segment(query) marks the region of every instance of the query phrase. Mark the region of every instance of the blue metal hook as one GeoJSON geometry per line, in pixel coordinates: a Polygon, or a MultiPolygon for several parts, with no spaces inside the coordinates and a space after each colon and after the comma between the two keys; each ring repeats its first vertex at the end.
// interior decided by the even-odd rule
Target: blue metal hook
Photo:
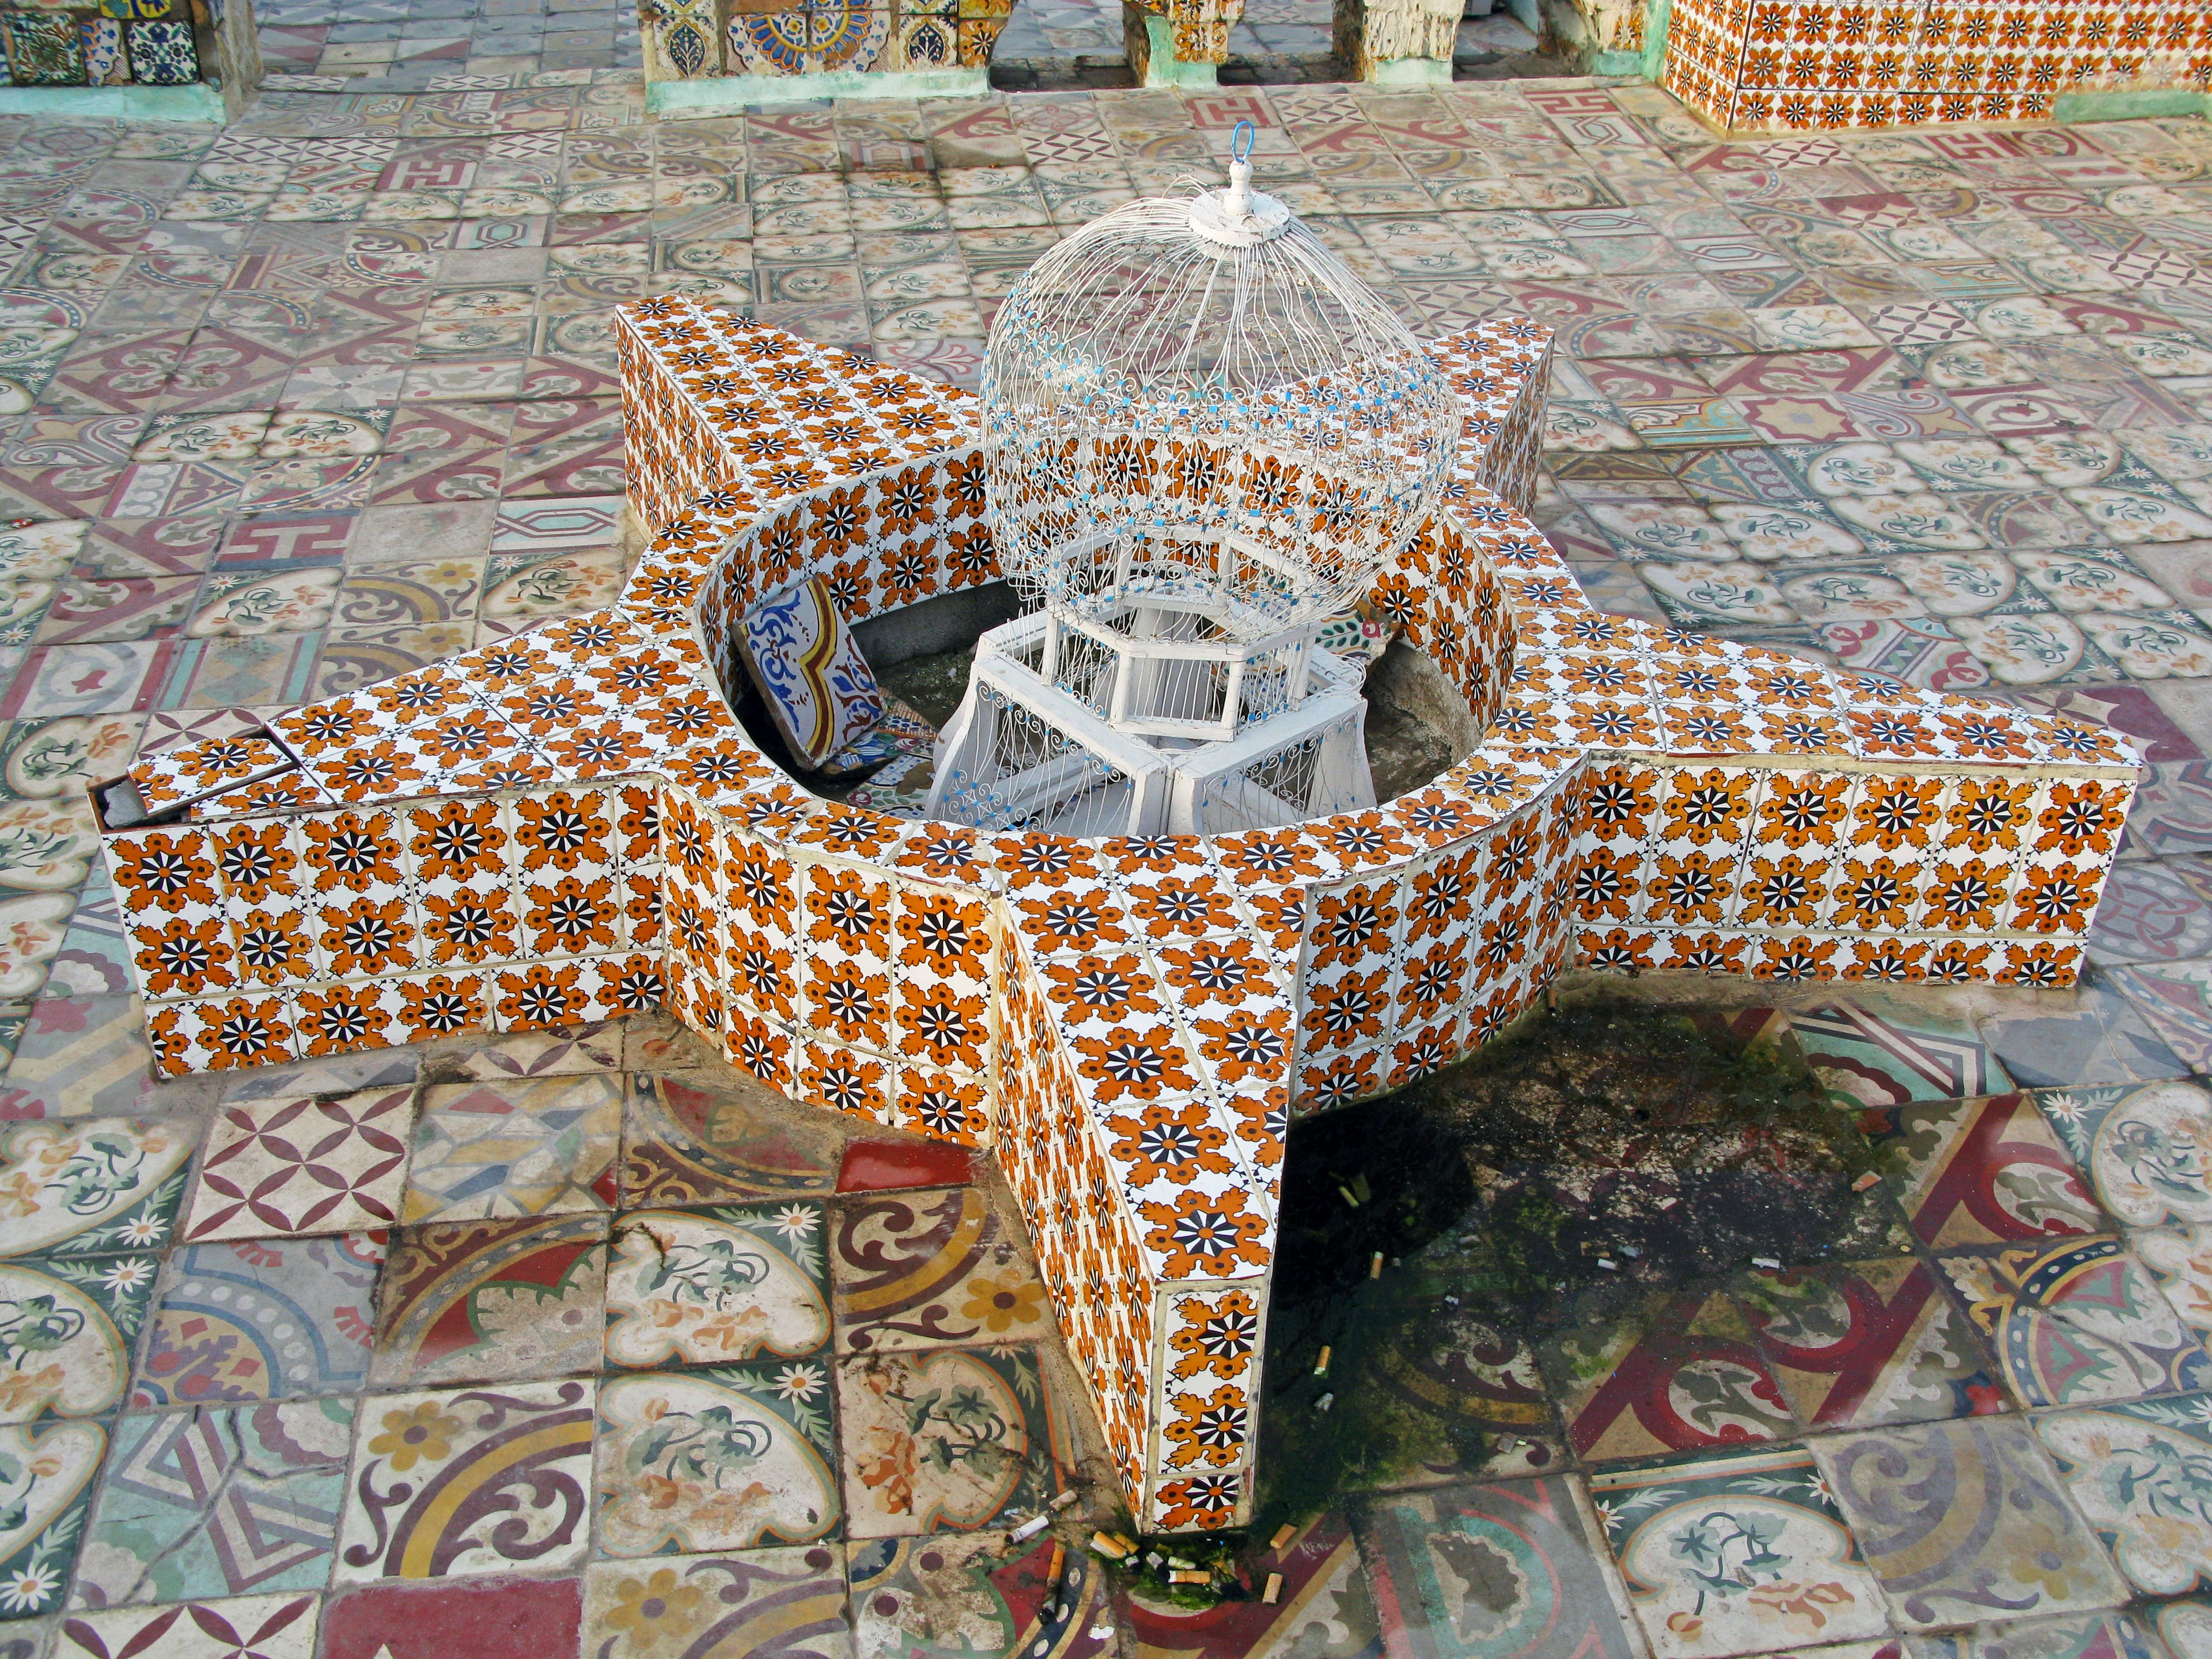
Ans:
{"type": "Polygon", "coordinates": [[[1249,161],[1256,137],[1256,130],[1253,122],[1247,118],[1237,120],[1232,130],[1231,156],[1233,161],[1249,161]]]}

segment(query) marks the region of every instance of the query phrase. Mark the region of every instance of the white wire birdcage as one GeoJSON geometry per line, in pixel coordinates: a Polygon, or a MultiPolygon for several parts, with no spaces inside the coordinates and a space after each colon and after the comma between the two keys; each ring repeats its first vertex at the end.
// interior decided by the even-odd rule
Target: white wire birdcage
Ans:
{"type": "Polygon", "coordinates": [[[1001,568],[1041,611],[991,630],[980,641],[969,700],[942,739],[931,812],[1000,828],[1018,820],[1085,834],[1118,813],[1127,833],[1206,830],[1210,811],[1247,823],[1370,802],[1357,681],[1315,643],[1321,628],[1357,600],[1432,514],[1453,471],[1461,416],[1454,391],[1388,304],[1276,200],[1250,190],[1249,124],[1234,135],[1229,185],[1187,199],[1138,201],[1103,216],[1047,253],[1018,282],[989,331],[981,381],[988,502],[1001,568]],[[999,710],[1025,706],[1064,748],[1047,762],[1027,757],[999,710]],[[1059,799],[1077,771],[1072,750],[1088,751],[1116,782],[1084,793],[1079,812],[1059,799]]]}

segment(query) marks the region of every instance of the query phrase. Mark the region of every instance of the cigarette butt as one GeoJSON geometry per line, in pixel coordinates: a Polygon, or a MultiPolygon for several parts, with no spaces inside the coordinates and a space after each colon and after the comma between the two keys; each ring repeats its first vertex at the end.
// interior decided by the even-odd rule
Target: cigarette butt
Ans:
{"type": "Polygon", "coordinates": [[[1119,1540],[1102,1531],[1092,1534],[1090,1543],[1095,1552],[1115,1561],[1125,1560],[1133,1551],[1119,1540]]]}
{"type": "Polygon", "coordinates": [[[1608,1257],[1598,1257],[1595,1265],[1601,1269],[1608,1271],[1618,1271],[1617,1263],[1608,1257]]]}
{"type": "Polygon", "coordinates": [[[1204,1570],[1171,1570],[1168,1575],[1169,1582],[1172,1584],[1203,1584],[1210,1582],[1212,1575],[1204,1570]]]}
{"type": "Polygon", "coordinates": [[[1353,1194],[1350,1188],[1340,1184],[1339,1190],[1340,1195],[1348,1206],[1355,1208],[1358,1207],[1359,1201],[1353,1194]]]}
{"type": "Polygon", "coordinates": [[[1282,1573],[1272,1571],[1268,1576],[1263,1590],[1262,1600],[1264,1604],[1273,1605],[1278,1602],[1284,1581],[1282,1573]]]}
{"type": "Polygon", "coordinates": [[[1297,1528],[1293,1523],[1285,1522],[1277,1529],[1270,1542],[1269,1547],[1272,1551],[1279,1552],[1296,1536],[1297,1528]]]}
{"type": "Polygon", "coordinates": [[[1012,1541],[1020,1542],[1035,1536],[1046,1528],[1049,1521],[1049,1516],[1039,1515],[1022,1523],[1012,1531],[1010,1535],[1012,1541]]]}
{"type": "Polygon", "coordinates": [[[1330,1409],[1334,1401],[1334,1392],[1323,1394],[1316,1402],[1316,1410],[1319,1413],[1326,1414],[1330,1409]]]}
{"type": "Polygon", "coordinates": [[[1066,1552],[1064,1544],[1055,1541],[1052,1558],[1046,1581],[1054,1586],[1057,1586],[1065,1565],[1066,1552]]]}
{"type": "Polygon", "coordinates": [[[1384,1260],[1383,1253],[1378,1251],[1371,1255],[1369,1276],[1370,1279],[1379,1279],[1383,1270],[1384,1260]]]}
{"type": "Polygon", "coordinates": [[[1049,1508],[1055,1512],[1064,1510],[1077,1501],[1079,1494],[1075,1490],[1070,1489],[1056,1495],[1050,1502],[1049,1508]]]}
{"type": "Polygon", "coordinates": [[[1314,1369],[1314,1375],[1317,1376],[1325,1376],[1328,1372],[1333,1350],[1329,1345],[1324,1345],[1320,1349],[1314,1369]]]}
{"type": "Polygon", "coordinates": [[[1855,1180],[1852,1188],[1854,1192],[1862,1193],[1878,1184],[1882,1177],[1875,1171],[1868,1171],[1855,1180]]]}
{"type": "Polygon", "coordinates": [[[1755,1256],[1751,1259],[1753,1267],[1769,1270],[1779,1270],[1782,1265],[1779,1259],[1765,1256],[1755,1256]]]}

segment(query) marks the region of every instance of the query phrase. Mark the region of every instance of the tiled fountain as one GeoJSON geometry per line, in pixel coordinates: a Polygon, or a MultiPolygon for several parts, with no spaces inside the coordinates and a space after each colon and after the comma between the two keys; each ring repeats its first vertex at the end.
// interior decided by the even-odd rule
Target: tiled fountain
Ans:
{"type": "Polygon", "coordinates": [[[662,1006],[761,1081],[819,1108],[998,1152],[1139,1526],[1164,1533],[1221,1528],[1247,1518],[1283,1139],[1291,1115],[1385,1091],[1487,1043],[1571,967],[1869,981],[2070,985],[2133,786],[2136,757],[2105,729],[1937,695],[1601,615],[1527,518],[1550,339],[1536,326],[1489,323],[1430,346],[1462,398],[1466,422],[1449,504],[1376,587],[1370,605],[1433,666],[1472,750],[1436,781],[1370,810],[1232,836],[1103,839],[979,831],[822,799],[777,768],[732,714],[732,624],[757,597],[818,572],[853,623],[997,579],[971,398],[869,360],[666,297],[620,313],[632,506],[653,541],[617,605],[152,762],[138,780],[157,816],[106,835],[159,1067],[185,1074],[491,1029],[526,1030],[662,1006]]]}

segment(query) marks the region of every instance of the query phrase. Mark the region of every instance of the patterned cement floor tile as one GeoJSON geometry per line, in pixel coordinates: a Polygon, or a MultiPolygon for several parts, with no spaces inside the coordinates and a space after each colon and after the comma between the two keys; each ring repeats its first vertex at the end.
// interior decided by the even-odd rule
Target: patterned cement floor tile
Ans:
{"type": "Polygon", "coordinates": [[[1590,1492],[1639,1624],[1657,1659],[1698,1659],[1880,1638],[1888,1630],[1885,1601],[1809,1454],[1793,1450],[1662,1465],[1592,1477],[1590,1492]]]}
{"type": "Polygon", "coordinates": [[[237,1406],[120,1418],[78,1572],[71,1607],[94,1609],[150,1602],[320,1589],[330,1575],[354,1412],[350,1399],[237,1406]]]}
{"type": "Polygon", "coordinates": [[[386,1227],[397,1221],[401,1189],[405,1181],[413,1091],[402,1087],[370,1090],[336,1097],[307,1097],[227,1104],[211,1127],[184,1236],[188,1242],[337,1232],[386,1227]]]}
{"type": "Polygon", "coordinates": [[[627,1108],[621,1182],[624,1206],[693,1205],[829,1192],[836,1184],[839,1138],[833,1125],[788,1127],[763,1109],[763,1100],[737,1082],[714,1079],[713,1087],[703,1075],[695,1079],[672,1076],[640,1077],[627,1108]]]}
{"type": "Polygon", "coordinates": [[[52,1650],[52,1659],[119,1659],[125,1655],[152,1659],[313,1659],[320,1601],[313,1594],[289,1593],[202,1601],[183,1601],[150,1607],[131,1607],[77,1614],[64,1621],[52,1650]]]}
{"type": "Polygon", "coordinates": [[[1793,1012],[1789,1022],[1807,1062],[1820,1082],[1872,1107],[2009,1092],[2011,1082],[1969,1019],[1946,1022],[1921,1011],[1909,1016],[1839,1001],[1793,1012]]]}
{"type": "Polygon", "coordinates": [[[725,1364],[766,1356],[797,1358],[824,1346],[830,1334],[828,1273],[823,1257],[826,1209],[819,1201],[793,1200],[786,1204],[632,1212],[617,1221],[607,1279],[605,1352],[610,1365],[633,1367],[725,1364]]]}
{"type": "Polygon", "coordinates": [[[2126,1227],[2212,1224],[2212,1095],[2196,1084],[2171,1080],[2139,1086],[2038,1091],[2034,1099],[2107,1212],[2126,1227]]]}
{"type": "Polygon", "coordinates": [[[88,999],[45,997],[36,1002],[6,1073],[0,1099],[15,1117],[70,1118],[126,1114],[141,1108],[152,1055],[145,1036],[144,1013],[134,997],[125,995],[88,999]]]}
{"type": "Polygon", "coordinates": [[[2071,1504],[2059,1479],[2026,1422],[2001,1417],[1861,1431],[1813,1443],[1840,1510],[1904,1630],[1924,1630],[1966,1624],[1984,1615],[1993,1601],[2022,1616],[2117,1607],[2127,1595],[2102,1547],[2071,1504]]]}
{"type": "Polygon", "coordinates": [[[426,1087],[409,1177],[404,1218],[409,1224],[608,1210],[616,1196],[614,1170],[623,1119],[623,1089],[619,1077],[590,1075],[426,1087]]]}
{"type": "Polygon", "coordinates": [[[325,1602],[322,1613],[320,1659],[452,1659],[459,1653],[474,1659],[563,1659],[577,1651],[582,1614],[582,1582],[579,1577],[509,1578],[488,1582],[463,1579],[449,1584],[417,1584],[399,1580],[334,1593],[325,1602]]]}
{"type": "Polygon", "coordinates": [[[2082,1613],[2045,1619],[1984,1622],[1962,1632],[1916,1636],[1909,1644],[1912,1659],[2202,1659],[2203,1649],[2190,1645],[2191,1632],[2200,1627],[2195,1620],[2166,1619],[2170,1610],[2191,1607],[2190,1602],[2170,1602],[2144,1607],[2142,1617],[2121,1610],[2082,1613]]]}
{"type": "Polygon", "coordinates": [[[1091,1659],[1108,1646],[1112,1610],[1102,1562],[1094,1553],[1066,1550],[1053,1538],[1014,1543],[1007,1533],[876,1540],[848,1547],[856,1653],[861,1656],[902,1655],[907,1659],[959,1659],[975,1651],[1032,1652],[1038,1642],[1071,1659],[1091,1659]],[[949,1627],[941,1609],[963,1607],[965,1616],[959,1628],[949,1627]]]}
{"type": "Polygon", "coordinates": [[[138,1336],[160,1269],[160,1258],[151,1255],[21,1258],[0,1261],[0,1423],[27,1423],[46,1416],[83,1417],[105,1413],[121,1403],[138,1336]]]}
{"type": "Polygon", "coordinates": [[[398,1231],[385,1274],[371,1376],[378,1384],[493,1382],[594,1372],[600,1364],[600,1335],[605,1317],[607,1220],[600,1215],[573,1215],[432,1225],[398,1231]]]}
{"type": "MultiPolygon", "coordinates": [[[[832,1543],[809,1546],[596,1563],[586,1573],[583,1650],[595,1659],[660,1659],[660,1656],[760,1656],[762,1659],[852,1659],[854,1650],[849,1621],[842,1548],[832,1543]]],[[[954,1613],[950,1602],[941,1610],[963,1632],[980,1632],[988,1613],[970,1604],[954,1613]]],[[[869,1648],[870,1654],[888,1655],[888,1648],[869,1648]]],[[[958,1651],[973,1654],[980,1648],[963,1645],[958,1651]]]]}
{"type": "Polygon", "coordinates": [[[1735,1291],[1783,1392],[1802,1422],[1813,1428],[1944,1419],[2002,1409],[2004,1398],[1993,1362],[1965,1312],[1950,1297],[1941,1275],[1922,1261],[1905,1259],[1753,1273],[1735,1291]]]}
{"type": "Polygon", "coordinates": [[[1615,1324],[1558,1340],[1541,1352],[1541,1364],[1553,1380],[1570,1442],[1584,1458],[1607,1461],[1784,1438],[1795,1430],[1790,1411],[1742,1316],[1723,1296],[1692,1297],[1666,1298],[1615,1324]]]}
{"type": "Polygon", "coordinates": [[[1630,1635],[1626,1596],[1607,1553],[1601,1528],[1588,1515],[1570,1478],[1554,1477],[1447,1487],[1382,1498],[1364,1506],[1354,1519],[1386,1652],[1409,1659],[1626,1659],[1638,1651],[1630,1635]]]}
{"type": "Polygon", "coordinates": [[[0,1255],[80,1255],[158,1248],[167,1243],[183,1194],[192,1140],[185,1127],[164,1121],[99,1119],[52,1124],[22,1122],[0,1132],[0,1255]]]}
{"type": "Polygon", "coordinates": [[[2053,1413],[2036,1419],[2036,1430],[2081,1512],[2112,1553],[2115,1563],[2137,1592],[2165,1596],[2212,1589],[2212,1487],[2204,1472],[2212,1467],[2212,1397],[2200,1394],[2112,1404],[2097,1409],[2053,1413]]]}
{"type": "Polygon", "coordinates": [[[1899,1200],[1917,1237],[1924,1243],[1942,1248],[2096,1232],[2106,1224],[2066,1149],[2026,1093],[2014,1093],[1986,1098],[1913,1103],[1868,1114],[1863,1123],[1878,1147],[1889,1159],[1899,1200]]]}
{"type": "Polygon", "coordinates": [[[425,1071],[425,1081],[434,1083],[464,1081],[519,1081],[621,1070],[624,1034],[619,1024],[550,1032],[517,1032],[471,1045],[433,1060],[425,1071]]]}
{"type": "Polygon", "coordinates": [[[592,1418],[589,1382],[568,1381],[523,1383],[512,1388],[373,1395],[362,1403],[335,1579],[338,1583],[505,1574],[524,1567],[544,1573],[579,1565],[590,1550],[592,1418]]]}
{"type": "Polygon", "coordinates": [[[1945,1256],[1942,1263],[1977,1324],[1990,1339],[2007,1388],[2021,1406],[2076,1405],[2197,1389],[2212,1382],[2212,1358],[2202,1336],[2183,1323],[2151,1276],[2118,1239],[2103,1237],[2008,1249],[1989,1256],[1945,1256]]]}
{"type": "Polygon", "coordinates": [[[346,1395],[357,1392],[368,1375],[378,1275],[386,1254],[383,1234],[354,1234],[334,1237],[187,1246],[174,1251],[131,1395],[131,1406],[140,1409],[211,1401],[346,1395]]]}
{"type": "Polygon", "coordinates": [[[602,1552],[624,1557],[758,1547],[773,1542],[806,1543],[833,1535],[840,1517],[837,1438],[827,1362],[816,1358],[631,1375],[607,1379],[599,1395],[599,1471],[602,1552]]]}
{"type": "Polygon", "coordinates": [[[1017,1241],[1004,1232],[980,1191],[966,1187],[851,1200],[841,1206],[830,1252],[841,1352],[861,1352],[984,1341],[1036,1340],[1052,1328],[1044,1287],[1017,1241]]]}
{"type": "Polygon", "coordinates": [[[947,1349],[856,1356],[839,1361],[836,1372],[850,1538],[901,1536],[939,1531],[972,1531],[988,1526],[1015,1506],[1034,1513],[1058,1491],[1066,1459],[1035,1350],[1010,1346],[986,1350],[947,1349]]]}
{"type": "Polygon", "coordinates": [[[108,1449],[108,1436],[101,1425],[88,1422],[52,1422],[0,1427],[0,1473],[8,1482],[7,1508],[0,1510],[0,1583],[8,1588],[0,1597],[0,1640],[4,1640],[7,1624],[59,1611],[81,1549],[95,1476],[108,1449]]]}

